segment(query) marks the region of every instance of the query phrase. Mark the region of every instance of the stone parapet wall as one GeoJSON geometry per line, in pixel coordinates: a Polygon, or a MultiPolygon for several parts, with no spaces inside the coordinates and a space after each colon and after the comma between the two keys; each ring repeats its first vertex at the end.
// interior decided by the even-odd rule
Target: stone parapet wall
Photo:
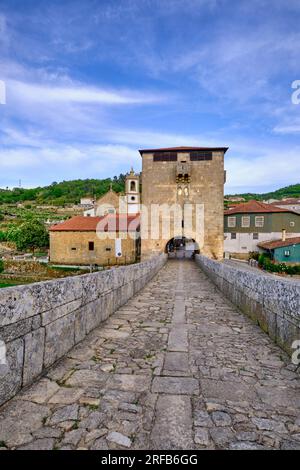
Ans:
{"type": "Polygon", "coordinates": [[[159,271],[166,261],[166,255],[162,254],[141,263],[117,268],[101,272],[22,286],[0,289],[0,404],[10,399],[23,387],[31,383],[48,368],[67,353],[72,347],[84,339],[89,332],[99,325],[147,284],[150,279],[159,271]]]}
{"type": "Polygon", "coordinates": [[[238,307],[254,321],[280,346],[290,355],[294,352],[292,345],[295,340],[300,340],[300,282],[298,281],[280,279],[270,275],[241,268],[229,265],[224,262],[220,262],[209,259],[201,255],[196,255],[196,262],[206,274],[230,301],[238,307]]]}

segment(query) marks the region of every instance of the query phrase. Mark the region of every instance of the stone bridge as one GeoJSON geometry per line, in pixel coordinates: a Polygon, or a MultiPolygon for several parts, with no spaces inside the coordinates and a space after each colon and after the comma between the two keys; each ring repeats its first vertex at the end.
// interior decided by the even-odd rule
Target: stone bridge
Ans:
{"type": "MultiPolygon", "coordinates": [[[[53,353],[55,328],[50,329],[46,314],[42,314],[41,323],[33,329],[33,317],[30,332],[20,326],[13,329],[8,320],[3,330],[9,342],[8,332],[23,341],[23,354],[19,351],[19,359],[23,364],[22,379],[9,394],[19,392],[0,408],[0,447],[12,449],[261,449],[300,449],[300,408],[299,375],[289,355],[271,340],[273,323],[265,318],[274,311],[278,331],[279,322],[273,295],[273,308],[264,292],[263,308],[259,308],[259,282],[252,288],[255,295],[255,307],[250,307],[252,320],[230,302],[219,289],[236,300],[240,308],[247,310],[251,296],[250,285],[241,290],[244,296],[231,293],[230,282],[225,280],[225,269],[199,258],[200,268],[195,262],[187,260],[160,260],[159,265],[151,265],[156,273],[153,278],[143,266],[143,280],[137,285],[133,266],[129,268],[133,288],[118,287],[118,295],[124,298],[114,312],[97,327],[75,322],[59,324],[65,336],[71,328],[74,340],[67,342],[67,352],[58,344],[58,354],[53,353]],[[34,338],[34,331],[40,331],[43,347],[44,364],[39,371],[34,372],[26,363],[26,341],[34,338]],[[40,376],[32,385],[26,385],[27,377],[34,377],[35,373],[40,376]],[[260,323],[270,332],[268,336],[256,323],[260,323]],[[257,319],[253,318],[255,311],[260,312],[257,319]],[[55,364],[47,367],[51,357],[55,364]],[[80,336],[80,325],[86,331],[80,336]],[[207,274],[218,284],[218,289],[207,274]],[[72,330],[73,323],[78,330],[72,330]]],[[[52,310],[53,323],[70,316],[71,306],[52,310]]],[[[5,298],[8,304],[26,291],[9,289],[11,299],[5,298]]],[[[82,314],[91,315],[88,307],[80,311],[78,302],[72,306],[82,314]]],[[[298,300],[287,285],[290,304],[298,300]]],[[[100,307],[99,300],[89,298],[90,302],[100,307]]],[[[24,321],[25,312],[13,321],[24,321]]],[[[17,312],[11,307],[12,314],[7,314],[11,320],[17,312]]],[[[31,357],[38,359],[38,347],[31,357]]]]}

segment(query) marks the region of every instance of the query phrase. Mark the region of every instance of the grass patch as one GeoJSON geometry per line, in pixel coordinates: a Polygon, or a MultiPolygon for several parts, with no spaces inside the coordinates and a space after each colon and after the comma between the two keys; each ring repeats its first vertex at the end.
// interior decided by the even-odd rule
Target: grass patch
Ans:
{"type": "Polygon", "coordinates": [[[0,288],[13,287],[15,286],[27,284],[27,282],[20,282],[13,280],[1,280],[0,278],[0,288]]]}

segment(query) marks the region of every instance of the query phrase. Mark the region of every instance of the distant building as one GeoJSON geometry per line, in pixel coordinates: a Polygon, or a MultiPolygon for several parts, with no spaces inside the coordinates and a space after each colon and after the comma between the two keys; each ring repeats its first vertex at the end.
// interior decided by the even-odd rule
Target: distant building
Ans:
{"type": "Polygon", "coordinates": [[[240,257],[248,257],[249,252],[258,251],[258,244],[267,241],[280,239],[284,230],[287,238],[300,236],[300,214],[297,213],[287,208],[282,208],[272,205],[252,200],[246,203],[241,204],[231,209],[225,211],[224,226],[224,251],[240,257]]]}
{"type": "Polygon", "coordinates": [[[84,197],[80,199],[80,206],[83,207],[88,207],[93,205],[95,201],[93,197],[84,197]]]}
{"type": "Polygon", "coordinates": [[[286,238],[279,240],[265,242],[258,244],[259,249],[270,254],[272,259],[277,262],[281,262],[293,264],[300,264],[300,237],[284,239],[286,238]]]}
{"type": "Polygon", "coordinates": [[[291,198],[289,199],[285,199],[281,201],[276,202],[272,202],[271,204],[284,209],[288,209],[293,211],[296,212],[300,213],[300,199],[295,198],[291,198]]]}
{"type": "Polygon", "coordinates": [[[238,196],[230,196],[226,198],[227,201],[232,202],[245,202],[245,198],[238,196]]]}
{"type": "Polygon", "coordinates": [[[125,182],[125,194],[121,193],[117,193],[113,190],[111,185],[109,191],[98,199],[94,201],[92,207],[87,208],[84,212],[84,216],[103,216],[107,214],[116,214],[121,213],[136,214],[140,212],[140,191],[139,187],[140,183],[140,176],[134,173],[132,168],[130,172],[126,177],[125,182]]]}
{"type": "Polygon", "coordinates": [[[140,252],[140,218],[139,214],[128,215],[126,214],[108,214],[101,217],[92,217],[77,216],[50,228],[50,262],[55,264],[70,265],[89,265],[93,264],[102,265],[125,264],[134,262],[138,260],[140,252]]]}

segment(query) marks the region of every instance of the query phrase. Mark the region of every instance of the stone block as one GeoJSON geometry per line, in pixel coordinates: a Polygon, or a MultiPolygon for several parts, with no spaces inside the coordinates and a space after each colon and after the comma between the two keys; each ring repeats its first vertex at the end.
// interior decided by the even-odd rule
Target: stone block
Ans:
{"type": "Polygon", "coordinates": [[[7,364],[0,364],[0,404],[1,404],[13,397],[20,389],[22,384],[23,359],[24,355],[24,340],[20,338],[6,344],[6,358],[7,364]]]}
{"type": "Polygon", "coordinates": [[[6,343],[14,340],[25,335],[26,334],[31,331],[32,327],[32,318],[26,318],[26,319],[18,321],[18,322],[7,325],[0,328],[0,340],[4,341],[6,343]]]}
{"type": "Polygon", "coordinates": [[[48,367],[54,363],[58,359],[66,354],[72,347],[75,343],[75,313],[72,313],[53,322],[46,326],[45,351],[44,362],[44,366],[48,367]]]}
{"type": "Polygon", "coordinates": [[[24,359],[23,380],[22,385],[26,385],[30,383],[37,377],[42,373],[43,367],[44,346],[45,342],[45,328],[40,328],[28,334],[24,338],[24,359]]]}
{"type": "Polygon", "coordinates": [[[44,326],[62,317],[70,314],[70,313],[75,311],[81,306],[82,302],[81,297],[80,299],[76,299],[71,301],[72,302],[65,303],[46,312],[42,313],[41,318],[42,316],[42,325],[44,326]]]}

